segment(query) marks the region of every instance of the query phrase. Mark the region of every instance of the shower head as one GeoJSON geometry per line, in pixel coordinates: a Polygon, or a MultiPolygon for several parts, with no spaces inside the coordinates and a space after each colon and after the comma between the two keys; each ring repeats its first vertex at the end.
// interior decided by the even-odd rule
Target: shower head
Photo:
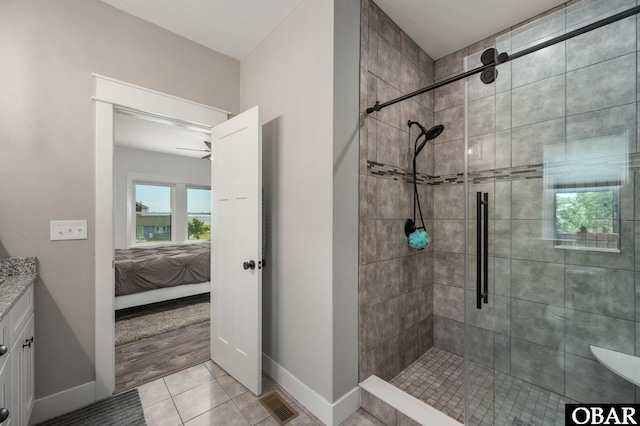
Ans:
{"type": "Polygon", "coordinates": [[[438,137],[444,130],[444,126],[441,124],[434,126],[426,132],[426,140],[432,140],[438,137]]]}
{"type": "Polygon", "coordinates": [[[418,148],[417,148],[415,152],[416,157],[424,147],[427,141],[432,140],[438,137],[444,130],[444,126],[441,124],[434,126],[427,131],[423,128],[420,137],[424,134],[425,138],[418,148]]]}

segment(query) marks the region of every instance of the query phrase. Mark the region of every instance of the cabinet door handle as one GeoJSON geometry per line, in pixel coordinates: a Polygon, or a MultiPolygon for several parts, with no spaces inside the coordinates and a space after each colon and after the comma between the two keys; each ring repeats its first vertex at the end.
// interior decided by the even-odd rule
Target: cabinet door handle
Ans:
{"type": "Polygon", "coordinates": [[[4,345],[0,345],[0,356],[4,355],[8,352],[8,348],[4,345]]]}
{"type": "Polygon", "coordinates": [[[5,420],[9,418],[9,411],[7,408],[4,408],[0,409],[0,423],[4,422],[5,420]]]}

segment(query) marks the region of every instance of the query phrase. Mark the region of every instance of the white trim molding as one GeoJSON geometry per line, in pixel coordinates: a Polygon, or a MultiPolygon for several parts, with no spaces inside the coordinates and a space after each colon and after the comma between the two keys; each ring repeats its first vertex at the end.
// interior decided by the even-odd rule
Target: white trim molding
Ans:
{"type": "Polygon", "coordinates": [[[29,425],[34,425],[78,409],[93,403],[95,394],[96,382],[94,381],[39,399],[35,400],[34,405],[33,412],[29,420],[29,425]]]}
{"type": "Polygon", "coordinates": [[[91,99],[144,112],[150,112],[154,114],[210,127],[225,121],[231,113],[227,111],[160,92],[93,73],[92,75],[96,83],[95,96],[91,99]],[[211,112],[215,112],[218,117],[225,117],[220,122],[211,123],[211,112]],[[182,112],[179,116],[175,116],[177,106],[182,112]],[[149,105],[153,105],[153,110],[148,109],[149,105]]]}
{"type": "Polygon", "coordinates": [[[360,388],[356,387],[348,392],[335,402],[331,403],[306,385],[284,368],[277,363],[267,355],[263,353],[263,370],[307,409],[313,413],[316,417],[328,426],[335,426],[339,425],[343,422],[361,406],[360,393],[360,388]]]}

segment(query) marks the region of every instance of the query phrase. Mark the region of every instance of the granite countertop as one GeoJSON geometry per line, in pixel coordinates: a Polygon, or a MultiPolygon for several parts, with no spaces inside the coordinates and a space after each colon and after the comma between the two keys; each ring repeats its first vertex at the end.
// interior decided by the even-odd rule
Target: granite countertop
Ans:
{"type": "Polygon", "coordinates": [[[36,271],[36,257],[27,257],[25,258],[8,258],[0,259],[0,322],[4,319],[9,311],[34,282],[37,276],[36,271]]]}

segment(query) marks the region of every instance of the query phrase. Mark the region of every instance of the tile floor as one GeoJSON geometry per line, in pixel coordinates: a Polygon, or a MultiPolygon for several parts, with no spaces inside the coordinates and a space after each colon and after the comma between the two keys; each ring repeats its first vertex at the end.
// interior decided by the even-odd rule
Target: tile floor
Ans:
{"type": "MultiPolygon", "coordinates": [[[[552,392],[476,363],[470,362],[468,375],[473,380],[469,387],[469,400],[468,404],[470,415],[468,424],[486,426],[494,425],[499,426],[513,425],[526,426],[564,426],[564,404],[577,402],[552,392]]],[[[464,358],[438,348],[433,347],[412,364],[389,381],[392,384],[462,423],[464,422],[464,358]]]]}
{"type": "MultiPolygon", "coordinates": [[[[208,425],[241,426],[277,426],[278,424],[261,405],[255,396],[212,361],[208,361],[138,387],[145,416],[148,426],[204,426],[208,425]]],[[[475,426],[504,426],[508,425],[531,426],[564,426],[564,405],[575,401],[476,363],[469,363],[469,377],[474,378],[469,388],[469,424],[475,426]]],[[[464,359],[459,356],[433,347],[389,382],[394,385],[462,423],[464,422],[464,359]]],[[[263,374],[263,394],[276,391],[301,414],[287,425],[293,426],[321,426],[325,425],[270,378],[263,374]]],[[[342,426],[386,426],[361,408],[344,422],[342,426]]]]}
{"type": "MultiPolygon", "coordinates": [[[[278,424],[261,405],[255,396],[211,360],[201,364],[153,381],[138,387],[146,421],[148,426],[200,426],[213,425],[236,426],[278,426],[278,424]]],[[[263,374],[263,394],[278,391],[285,401],[301,414],[287,424],[293,426],[321,426],[325,425],[271,379],[263,374]]],[[[342,424],[346,426],[383,426],[382,423],[360,409],[342,424]]]]}
{"type": "Polygon", "coordinates": [[[463,358],[438,348],[433,347],[388,382],[393,385],[462,423],[464,415],[464,363],[463,358]]]}

